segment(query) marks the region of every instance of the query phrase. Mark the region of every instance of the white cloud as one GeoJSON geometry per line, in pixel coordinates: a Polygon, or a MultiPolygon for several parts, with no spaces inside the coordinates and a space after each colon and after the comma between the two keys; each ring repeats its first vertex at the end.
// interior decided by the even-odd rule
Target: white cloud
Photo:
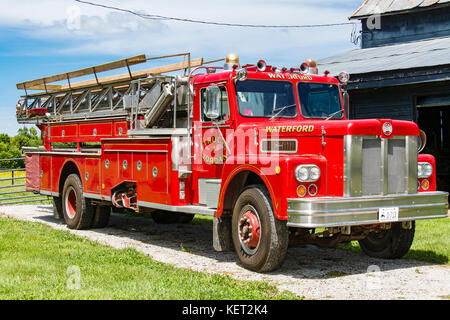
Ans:
{"type": "MultiPolygon", "coordinates": [[[[75,54],[118,55],[124,56],[142,53],[149,55],[191,51],[193,55],[213,59],[223,56],[230,51],[234,51],[245,57],[267,57],[284,62],[291,58],[298,59],[302,56],[314,54],[325,58],[332,50],[345,50],[352,47],[349,41],[352,26],[304,29],[243,28],[225,27],[161,20],[149,20],[140,18],[131,14],[91,6],[68,0],[53,1],[47,0],[36,1],[24,0],[9,5],[8,10],[0,10],[0,26],[16,27],[23,37],[52,41],[60,41],[61,45],[52,48],[54,53],[69,55],[75,54]]],[[[149,1],[130,0],[125,2],[116,0],[91,0],[96,2],[146,13],[219,22],[251,24],[290,25],[346,22],[351,10],[337,6],[342,1],[332,0],[316,0],[296,1],[292,0],[272,1],[255,0],[251,1],[240,0],[218,1],[193,0],[149,1]]]]}
{"type": "MultiPolygon", "coordinates": [[[[131,0],[126,1],[110,0],[92,0],[92,2],[108,5],[145,13],[202,20],[217,21],[237,23],[282,24],[315,23],[324,21],[343,22],[351,12],[341,5],[342,1],[331,0],[276,1],[246,0],[213,1],[207,0],[190,0],[153,1],[131,0]],[[339,3],[339,7],[335,7],[339,3]]],[[[38,1],[32,0],[22,0],[20,1],[4,3],[3,8],[0,12],[0,24],[16,25],[26,21],[43,26],[49,26],[55,22],[67,19],[70,14],[67,9],[74,6],[79,6],[81,15],[105,17],[110,10],[76,2],[71,0],[42,0],[38,1]]],[[[0,4],[6,1],[1,0],[0,4]]]]}

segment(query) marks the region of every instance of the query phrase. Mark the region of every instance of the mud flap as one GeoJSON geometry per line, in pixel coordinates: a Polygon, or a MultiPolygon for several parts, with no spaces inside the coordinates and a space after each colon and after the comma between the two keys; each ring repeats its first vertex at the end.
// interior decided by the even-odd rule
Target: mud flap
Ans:
{"type": "Polygon", "coordinates": [[[213,217],[213,246],[215,250],[220,252],[229,251],[233,251],[233,245],[231,231],[231,217],[218,217],[220,218],[213,217]]]}
{"type": "Polygon", "coordinates": [[[32,191],[38,193],[39,193],[40,189],[40,171],[39,154],[25,154],[26,181],[25,186],[26,184],[26,190],[28,191],[32,191]]]}

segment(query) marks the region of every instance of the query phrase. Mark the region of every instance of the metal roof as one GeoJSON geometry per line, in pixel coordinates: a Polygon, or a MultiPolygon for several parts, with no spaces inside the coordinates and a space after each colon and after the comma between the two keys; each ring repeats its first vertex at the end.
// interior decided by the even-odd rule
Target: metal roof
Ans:
{"type": "Polygon", "coordinates": [[[323,59],[318,62],[318,66],[320,71],[328,70],[334,76],[343,70],[351,74],[361,74],[365,73],[404,69],[427,67],[450,64],[450,37],[443,38],[439,38],[379,47],[352,50],[330,57],[323,59]]]}
{"type": "Polygon", "coordinates": [[[405,11],[418,8],[423,8],[435,6],[438,6],[442,4],[446,4],[450,2],[450,0],[366,0],[348,19],[359,19],[376,14],[385,14],[397,12],[405,11]]]}

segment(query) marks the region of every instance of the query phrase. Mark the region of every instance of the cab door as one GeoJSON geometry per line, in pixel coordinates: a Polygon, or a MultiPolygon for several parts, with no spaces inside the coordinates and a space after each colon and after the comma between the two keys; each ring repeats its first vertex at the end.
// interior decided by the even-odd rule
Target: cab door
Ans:
{"type": "Polygon", "coordinates": [[[193,137],[194,141],[193,150],[194,157],[193,162],[193,175],[194,181],[197,181],[197,195],[193,199],[198,199],[198,203],[207,205],[213,207],[217,204],[215,199],[220,190],[221,177],[223,166],[229,154],[228,148],[232,148],[226,142],[226,138],[231,132],[233,120],[230,110],[229,95],[226,83],[222,82],[199,86],[196,91],[196,99],[195,103],[197,112],[194,112],[194,128],[193,137]],[[216,99],[219,104],[218,116],[214,119],[208,118],[208,109],[212,99],[216,99]]]}

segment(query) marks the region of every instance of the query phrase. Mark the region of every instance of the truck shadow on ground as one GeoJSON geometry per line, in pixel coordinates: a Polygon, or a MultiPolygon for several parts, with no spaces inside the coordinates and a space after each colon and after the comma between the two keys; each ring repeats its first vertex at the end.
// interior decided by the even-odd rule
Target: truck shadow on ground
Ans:
{"type": "MultiPolygon", "coordinates": [[[[194,256],[211,259],[210,263],[236,263],[236,268],[244,269],[237,262],[237,258],[235,252],[216,252],[212,246],[212,226],[206,223],[176,224],[156,224],[150,217],[137,217],[113,213],[107,227],[100,229],[91,229],[86,231],[102,235],[112,235],[124,241],[133,240],[137,247],[153,245],[169,249],[180,252],[186,252],[194,256]]],[[[358,274],[364,274],[375,271],[386,271],[409,268],[415,268],[434,264],[415,260],[403,259],[395,260],[372,258],[361,253],[342,249],[321,248],[313,245],[289,246],[286,260],[281,268],[265,275],[282,275],[304,279],[326,279],[358,274]]],[[[38,206],[42,214],[34,218],[52,224],[64,224],[64,220],[57,220],[51,214],[51,206],[38,206]]],[[[426,251],[430,255],[437,255],[431,251],[426,251]]],[[[447,257],[436,257],[445,261],[447,257]]]]}

